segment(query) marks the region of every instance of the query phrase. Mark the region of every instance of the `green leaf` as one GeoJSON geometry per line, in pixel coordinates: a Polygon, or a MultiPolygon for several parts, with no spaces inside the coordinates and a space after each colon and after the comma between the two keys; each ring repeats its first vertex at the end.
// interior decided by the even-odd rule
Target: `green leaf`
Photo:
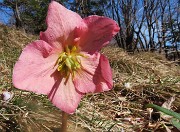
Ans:
{"type": "Polygon", "coordinates": [[[157,110],[169,115],[174,117],[178,119],[179,121],[180,119],[180,114],[165,108],[152,104],[149,104],[145,106],[148,108],[155,108],[157,110]]]}
{"type": "Polygon", "coordinates": [[[177,119],[173,118],[172,117],[171,122],[173,125],[174,126],[179,130],[180,130],[180,123],[177,119]]]}

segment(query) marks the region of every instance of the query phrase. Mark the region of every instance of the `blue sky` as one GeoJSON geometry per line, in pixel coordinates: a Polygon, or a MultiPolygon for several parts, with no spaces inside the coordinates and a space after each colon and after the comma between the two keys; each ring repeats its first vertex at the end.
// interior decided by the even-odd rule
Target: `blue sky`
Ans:
{"type": "MultiPolygon", "coordinates": [[[[12,11],[10,9],[6,8],[1,8],[0,13],[0,23],[2,23],[7,24],[9,20],[11,17],[12,11]]],[[[3,2],[3,0],[0,0],[0,2],[3,2]]]]}

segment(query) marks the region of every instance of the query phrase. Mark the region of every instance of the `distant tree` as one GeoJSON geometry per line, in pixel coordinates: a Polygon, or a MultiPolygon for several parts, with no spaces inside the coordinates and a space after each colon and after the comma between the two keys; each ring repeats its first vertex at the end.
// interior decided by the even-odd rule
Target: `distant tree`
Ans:
{"type": "MultiPolygon", "coordinates": [[[[48,5],[51,0],[15,0],[5,0],[2,2],[0,2],[0,7],[9,8],[13,11],[13,16],[15,20],[15,26],[18,28],[22,28],[29,32],[36,33],[40,33],[38,32],[46,29],[46,27],[45,20],[48,7],[48,5]]],[[[55,0],[62,3],[63,4],[62,2],[65,2],[62,0],[55,0]]]]}
{"type": "Polygon", "coordinates": [[[25,4],[25,0],[5,0],[2,2],[0,2],[0,7],[6,8],[10,8],[13,12],[13,15],[15,20],[15,24],[17,28],[22,28],[23,26],[22,19],[21,19],[19,7],[24,4],[25,4]]]}
{"type": "Polygon", "coordinates": [[[155,42],[155,28],[156,28],[155,26],[156,20],[160,17],[156,15],[156,11],[158,10],[159,6],[159,0],[144,0],[144,7],[146,18],[147,28],[149,39],[147,46],[147,49],[151,51],[154,51],[156,49],[155,42]]]}
{"type": "Polygon", "coordinates": [[[49,0],[29,0],[31,1],[26,1],[28,2],[24,5],[23,5],[20,7],[21,11],[21,17],[22,17],[25,30],[29,32],[40,33],[38,32],[46,29],[45,21],[46,15],[46,14],[49,2],[49,0]]]}
{"type": "Polygon", "coordinates": [[[64,4],[68,4],[70,5],[70,9],[76,12],[82,16],[80,17],[86,17],[90,15],[104,15],[104,12],[102,6],[107,3],[108,0],[75,0],[68,2],[69,1],[65,2],[64,3],[64,4]]]}
{"type": "Polygon", "coordinates": [[[172,18],[172,20],[166,23],[165,22],[166,30],[166,35],[167,33],[166,37],[166,41],[170,41],[169,42],[174,44],[175,43],[180,43],[180,22],[176,21],[178,20],[173,20],[172,18]]]}
{"type": "Polygon", "coordinates": [[[159,48],[159,53],[161,53],[163,49],[163,47],[166,47],[166,28],[165,23],[167,20],[167,16],[168,0],[159,0],[159,5],[157,10],[156,11],[156,15],[155,15],[157,19],[156,20],[156,30],[158,38],[158,40],[156,48],[159,48]]]}
{"type": "MultiPolygon", "coordinates": [[[[25,30],[30,32],[39,33],[40,31],[44,31],[46,28],[46,24],[45,22],[47,10],[48,10],[48,6],[51,1],[52,0],[29,0],[31,1],[26,1],[26,4],[25,4],[20,7],[21,11],[21,15],[23,22],[25,30]]],[[[62,4],[63,4],[64,1],[62,0],[55,0],[58,2],[62,4]]]]}
{"type": "Polygon", "coordinates": [[[116,37],[117,42],[119,46],[120,47],[126,50],[131,52],[133,49],[134,31],[134,25],[135,15],[138,7],[138,3],[137,0],[111,0],[110,3],[110,7],[111,13],[106,13],[111,17],[118,22],[119,25],[121,29],[119,34],[116,37]]]}
{"type": "Polygon", "coordinates": [[[171,7],[171,5],[170,0],[168,0],[169,3],[168,8],[169,12],[169,16],[168,16],[169,18],[167,22],[165,24],[166,28],[167,26],[166,30],[167,28],[166,32],[168,32],[167,37],[168,41],[169,41],[173,43],[180,43],[180,0],[178,2],[176,6],[177,7],[172,8],[174,7],[171,7]]]}

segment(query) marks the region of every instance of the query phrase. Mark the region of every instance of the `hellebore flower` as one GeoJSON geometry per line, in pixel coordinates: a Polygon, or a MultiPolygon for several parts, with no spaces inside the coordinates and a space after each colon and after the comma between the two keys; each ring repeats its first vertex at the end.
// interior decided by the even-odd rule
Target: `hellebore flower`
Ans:
{"type": "Polygon", "coordinates": [[[110,66],[107,58],[103,55],[98,52],[103,46],[107,45],[114,35],[119,31],[119,27],[116,22],[109,18],[94,15],[82,19],[78,14],[67,9],[58,3],[54,1],[52,1],[49,6],[46,20],[47,26],[47,30],[40,33],[40,40],[35,41],[27,45],[22,52],[18,60],[15,65],[13,72],[13,83],[15,87],[21,89],[34,92],[39,94],[43,94],[48,95],[48,97],[56,107],[67,113],[74,113],[82,97],[87,93],[101,92],[110,90],[113,84],[112,79],[112,75],[110,66]]]}

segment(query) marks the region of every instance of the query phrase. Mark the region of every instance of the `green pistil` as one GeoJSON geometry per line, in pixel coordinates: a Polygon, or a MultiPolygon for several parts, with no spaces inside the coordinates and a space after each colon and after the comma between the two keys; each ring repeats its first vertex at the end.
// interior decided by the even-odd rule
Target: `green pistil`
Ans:
{"type": "Polygon", "coordinates": [[[75,72],[80,69],[81,69],[81,64],[79,58],[81,56],[85,57],[83,56],[85,55],[80,54],[79,51],[76,46],[66,46],[64,52],[63,52],[60,54],[56,64],[58,65],[57,70],[63,74],[64,76],[64,77],[68,78],[71,73],[72,75],[73,78],[75,73],[75,72]]]}

